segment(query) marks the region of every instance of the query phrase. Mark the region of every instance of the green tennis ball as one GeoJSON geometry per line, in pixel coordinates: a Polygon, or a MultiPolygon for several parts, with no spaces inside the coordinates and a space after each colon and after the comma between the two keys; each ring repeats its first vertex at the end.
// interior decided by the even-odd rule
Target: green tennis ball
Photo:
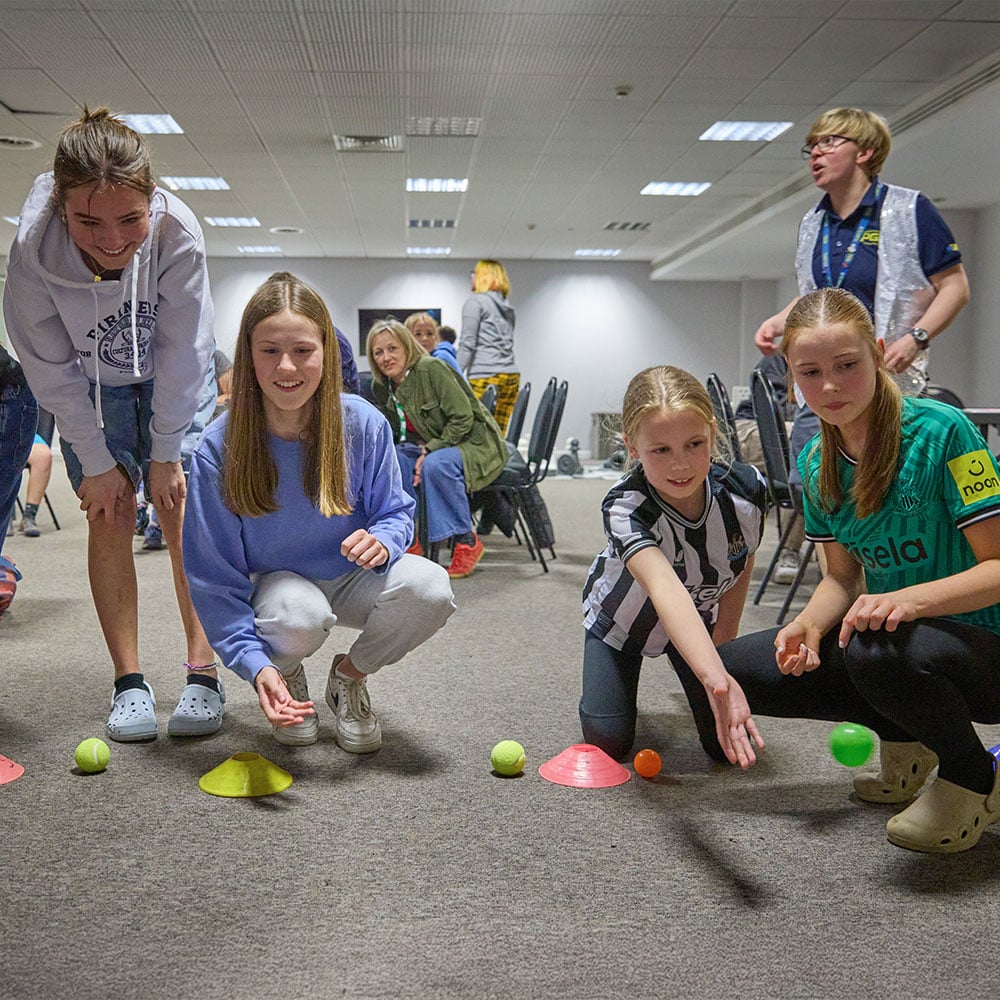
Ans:
{"type": "Polygon", "coordinates": [[[521,773],[525,765],[525,752],[523,747],[519,742],[512,740],[503,740],[494,746],[490,758],[491,765],[494,771],[503,776],[514,776],[521,773]]]}
{"type": "Polygon", "coordinates": [[[89,738],[84,740],[77,746],[74,756],[76,766],[82,771],[88,773],[94,773],[102,771],[107,767],[110,759],[110,749],[104,741],[98,738],[89,738]]]}
{"type": "Polygon", "coordinates": [[[858,724],[846,722],[835,727],[831,732],[829,738],[829,745],[832,756],[841,764],[848,767],[857,767],[866,763],[873,755],[875,743],[873,733],[867,728],[858,724]]]}

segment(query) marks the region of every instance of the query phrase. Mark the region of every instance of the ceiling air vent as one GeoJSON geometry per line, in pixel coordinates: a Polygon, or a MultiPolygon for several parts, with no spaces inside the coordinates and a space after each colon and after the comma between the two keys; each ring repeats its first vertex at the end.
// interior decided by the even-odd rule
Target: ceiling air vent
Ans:
{"type": "Polygon", "coordinates": [[[0,147],[9,149],[28,150],[40,149],[41,145],[39,141],[27,138],[4,135],[0,137],[0,147]]]}
{"type": "Polygon", "coordinates": [[[652,222],[621,222],[611,221],[604,228],[605,231],[623,232],[645,232],[650,230],[652,222]]]}
{"type": "Polygon", "coordinates": [[[347,152],[401,152],[403,148],[403,141],[401,135],[383,136],[349,135],[340,135],[334,134],[334,141],[337,150],[347,152]]]}

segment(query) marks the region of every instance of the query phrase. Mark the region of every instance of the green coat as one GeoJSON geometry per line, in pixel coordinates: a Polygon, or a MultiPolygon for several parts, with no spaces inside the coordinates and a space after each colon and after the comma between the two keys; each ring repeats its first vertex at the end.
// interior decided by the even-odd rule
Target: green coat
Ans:
{"type": "MultiPolygon", "coordinates": [[[[423,355],[415,363],[395,392],[395,397],[430,451],[456,446],[461,454],[466,490],[472,492],[481,489],[493,481],[506,464],[508,457],[507,446],[499,427],[465,380],[443,361],[423,355]]],[[[374,399],[393,427],[395,440],[399,440],[399,417],[386,382],[373,378],[372,391],[374,399]]]]}

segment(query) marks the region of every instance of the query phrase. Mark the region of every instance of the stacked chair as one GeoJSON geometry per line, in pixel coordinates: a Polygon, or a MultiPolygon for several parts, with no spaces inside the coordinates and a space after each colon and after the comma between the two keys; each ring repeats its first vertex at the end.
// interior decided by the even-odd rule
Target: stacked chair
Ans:
{"type": "Polygon", "coordinates": [[[522,456],[516,445],[521,428],[514,423],[523,423],[529,384],[521,390],[508,429],[507,438],[510,457],[506,466],[492,483],[477,494],[477,499],[505,534],[523,537],[532,558],[540,562],[544,572],[549,570],[542,550],[547,549],[555,559],[553,530],[546,506],[537,486],[547,475],[568,392],[568,383],[552,377],[546,386],[536,410],[526,455],[522,456]],[[523,394],[524,403],[519,412],[523,394]]]}
{"type": "Polygon", "coordinates": [[[706,388],[710,397],[718,426],[719,433],[725,436],[729,442],[732,457],[737,461],[742,462],[743,460],[736,428],[734,413],[726,387],[719,377],[715,372],[710,372],[706,380],[706,388]]]}
{"type": "MultiPolygon", "coordinates": [[[[775,399],[770,385],[761,371],[754,370],[751,376],[751,394],[765,461],[765,475],[771,500],[778,513],[779,542],[754,598],[755,606],[759,603],[769,583],[795,522],[804,516],[802,488],[789,482],[789,450],[784,418],[775,399]],[[783,528],[781,514],[782,510],[787,514],[783,528]]],[[[804,556],[800,561],[798,571],[790,586],[777,620],[777,625],[782,625],[814,553],[814,544],[809,541],[804,556]]]]}

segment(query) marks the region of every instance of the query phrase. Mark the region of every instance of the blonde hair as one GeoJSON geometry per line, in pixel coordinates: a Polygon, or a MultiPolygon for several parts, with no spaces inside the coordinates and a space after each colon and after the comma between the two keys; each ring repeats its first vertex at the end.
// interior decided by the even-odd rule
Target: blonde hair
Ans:
{"type": "Polygon", "coordinates": [[[725,436],[719,434],[711,400],[706,389],[692,374],[674,366],[662,365],[648,368],[635,375],[627,387],[622,404],[622,431],[629,440],[634,442],[642,422],[649,414],[665,410],[671,412],[692,410],[711,427],[712,446],[711,451],[712,459],[730,464],[732,460],[725,436]]]}
{"type": "Polygon", "coordinates": [[[143,137],[104,107],[91,111],[84,105],[81,117],[64,128],[59,139],[53,163],[54,185],[53,198],[61,206],[69,189],[96,182],[100,185],[118,185],[131,187],[150,199],[156,187],[148,147],[143,137]]]}
{"type": "Polygon", "coordinates": [[[482,293],[492,291],[498,291],[506,298],[510,293],[510,282],[502,263],[492,259],[482,259],[477,262],[473,274],[472,288],[475,293],[482,293]]]}
{"type": "Polygon", "coordinates": [[[836,135],[852,140],[861,150],[872,150],[872,157],[862,166],[870,179],[880,172],[889,154],[891,146],[891,135],[887,122],[878,114],[856,108],[835,108],[827,111],[820,115],[813,124],[805,140],[805,146],[810,147],[825,136],[836,135]]]}
{"type": "Polygon", "coordinates": [[[406,317],[404,324],[409,332],[413,333],[415,327],[419,324],[429,324],[432,328],[435,339],[439,340],[439,325],[433,316],[426,312],[413,313],[406,317]]]}
{"type": "Polygon", "coordinates": [[[286,272],[273,273],[252,295],[242,315],[234,358],[232,395],[225,437],[223,492],[226,506],[237,515],[255,517],[276,511],[277,467],[270,450],[263,394],[255,374],[252,351],[252,339],[255,328],[266,319],[287,310],[313,322],[320,333],[324,351],[322,379],[311,401],[309,422],[304,437],[303,490],[325,517],[350,514],[352,509],[347,495],[349,482],[340,395],[342,391],[341,357],[339,345],[328,310],[320,296],[296,277],[286,272]]]}
{"type": "MultiPolygon", "coordinates": [[[[875,391],[869,409],[869,426],[875,433],[870,435],[863,452],[858,459],[850,494],[855,504],[856,518],[861,519],[879,510],[896,476],[901,440],[901,392],[885,367],[870,314],[862,303],[846,289],[828,287],[811,292],[799,299],[787,317],[781,350],[787,361],[800,336],[823,326],[845,325],[859,333],[876,367],[875,391]]],[[[829,512],[839,509],[844,499],[840,476],[838,456],[845,443],[839,428],[821,420],[820,443],[821,455],[817,497],[812,483],[805,484],[810,500],[829,512]]]]}
{"type": "Polygon", "coordinates": [[[384,385],[386,379],[373,358],[373,342],[376,336],[388,331],[404,350],[404,361],[405,367],[408,371],[420,357],[427,356],[427,352],[416,340],[406,326],[391,318],[387,318],[375,322],[369,330],[366,343],[366,354],[373,379],[384,385]]]}

